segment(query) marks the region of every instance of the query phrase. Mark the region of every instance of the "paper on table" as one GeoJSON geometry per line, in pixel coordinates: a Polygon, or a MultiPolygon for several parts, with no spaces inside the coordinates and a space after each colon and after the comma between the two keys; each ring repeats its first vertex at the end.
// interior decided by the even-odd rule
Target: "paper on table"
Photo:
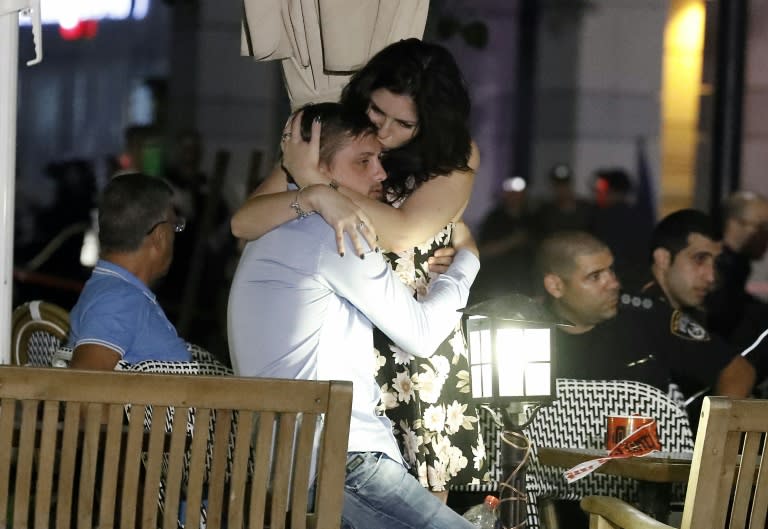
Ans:
{"type": "Polygon", "coordinates": [[[564,472],[564,477],[569,484],[579,480],[592,472],[607,462],[613,459],[620,459],[637,456],[644,456],[660,450],[661,446],[658,439],[655,420],[641,427],[626,437],[610,451],[607,456],[583,462],[564,472]]]}

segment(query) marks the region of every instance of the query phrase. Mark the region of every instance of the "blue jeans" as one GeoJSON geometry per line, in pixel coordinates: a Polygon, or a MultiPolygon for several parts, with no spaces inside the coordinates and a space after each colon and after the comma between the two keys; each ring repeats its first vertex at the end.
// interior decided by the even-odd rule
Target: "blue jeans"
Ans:
{"type": "Polygon", "coordinates": [[[373,452],[349,452],[347,459],[347,472],[345,482],[344,503],[342,517],[342,529],[474,529],[473,525],[444,504],[420,484],[406,469],[402,464],[393,460],[383,453],[373,452]]]}

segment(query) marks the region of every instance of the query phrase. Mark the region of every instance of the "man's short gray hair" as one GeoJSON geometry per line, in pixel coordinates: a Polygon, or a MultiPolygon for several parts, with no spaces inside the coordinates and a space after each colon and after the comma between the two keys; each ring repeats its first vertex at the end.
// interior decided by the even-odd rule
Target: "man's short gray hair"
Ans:
{"type": "Polygon", "coordinates": [[[173,191],[167,182],[162,179],[140,173],[130,173],[116,176],[109,182],[103,191],[99,201],[99,239],[101,253],[121,252],[131,252],[139,249],[149,230],[160,221],[166,220],[167,212],[171,205],[173,191]]]}

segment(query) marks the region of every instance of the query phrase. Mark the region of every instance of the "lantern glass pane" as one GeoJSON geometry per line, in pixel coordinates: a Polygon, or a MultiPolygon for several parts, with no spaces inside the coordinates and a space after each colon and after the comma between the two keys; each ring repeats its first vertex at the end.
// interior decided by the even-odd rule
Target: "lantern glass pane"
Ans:
{"type": "Polygon", "coordinates": [[[550,329],[525,329],[523,332],[521,347],[528,362],[550,362],[550,329]]]}
{"type": "Polygon", "coordinates": [[[503,397],[524,396],[525,352],[523,348],[524,340],[524,329],[508,327],[497,329],[496,341],[497,347],[497,362],[499,381],[499,396],[503,397]]]}
{"type": "Polygon", "coordinates": [[[532,363],[526,367],[526,395],[531,396],[547,396],[552,394],[551,381],[551,364],[548,362],[532,363]]]}
{"type": "Polygon", "coordinates": [[[467,326],[469,342],[469,358],[471,377],[470,381],[473,398],[483,398],[492,397],[493,388],[492,383],[492,355],[491,320],[482,316],[473,316],[469,318],[467,326]]]}
{"type": "Polygon", "coordinates": [[[488,398],[493,397],[493,387],[492,383],[493,379],[493,374],[492,365],[489,363],[482,366],[483,373],[482,374],[483,385],[482,392],[482,398],[488,398]]]}
{"type": "Polygon", "coordinates": [[[470,367],[471,373],[471,390],[473,398],[479,398],[483,396],[482,367],[481,365],[474,365],[470,367]]]}
{"type": "Polygon", "coordinates": [[[490,320],[483,317],[472,316],[468,322],[469,348],[470,364],[489,363],[492,361],[492,346],[490,324],[490,320]]]}

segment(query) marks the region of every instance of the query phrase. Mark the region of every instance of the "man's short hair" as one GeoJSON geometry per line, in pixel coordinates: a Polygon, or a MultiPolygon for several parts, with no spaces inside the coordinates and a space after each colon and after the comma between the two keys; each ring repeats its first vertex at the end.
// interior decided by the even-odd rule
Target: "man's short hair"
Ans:
{"type": "Polygon", "coordinates": [[[678,253],[689,245],[689,235],[696,233],[715,241],[720,240],[720,234],[712,217],[705,213],[694,209],[683,209],[670,214],[661,220],[654,229],[651,235],[650,252],[649,256],[651,265],[654,261],[653,254],[658,247],[669,250],[672,262],[678,253]]]}
{"type": "Polygon", "coordinates": [[[311,137],[311,128],[314,120],[319,119],[322,123],[320,143],[320,151],[319,158],[322,163],[329,164],[336,152],[351,141],[365,135],[376,133],[376,128],[365,113],[354,112],[339,103],[327,102],[307,105],[302,108],[301,136],[305,141],[309,141],[311,137]]]}
{"type": "Polygon", "coordinates": [[[536,265],[541,279],[550,273],[561,277],[566,277],[574,271],[576,258],[583,255],[590,255],[610,249],[605,243],[592,235],[582,231],[568,230],[556,232],[546,237],[539,245],[536,257],[536,265]]]}
{"type": "Polygon", "coordinates": [[[99,240],[101,252],[105,253],[116,252],[130,252],[138,250],[149,230],[157,223],[166,219],[168,209],[171,207],[172,189],[164,180],[140,173],[130,173],[114,177],[107,185],[103,191],[99,201],[99,240]]]}

